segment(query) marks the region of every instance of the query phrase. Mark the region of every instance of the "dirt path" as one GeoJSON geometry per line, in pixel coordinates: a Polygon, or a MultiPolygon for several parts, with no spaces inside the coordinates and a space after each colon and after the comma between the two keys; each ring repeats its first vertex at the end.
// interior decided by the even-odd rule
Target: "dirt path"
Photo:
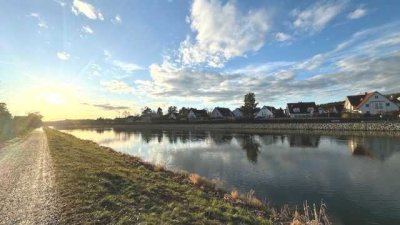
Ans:
{"type": "Polygon", "coordinates": [[[42,129],[37,129],[30,134],[27,138],[0,149],[0,224],[57,224],[56,201],[56,195],[54,183],[54,176],[53,167],[48,147],[46,136],[42,129]]]}

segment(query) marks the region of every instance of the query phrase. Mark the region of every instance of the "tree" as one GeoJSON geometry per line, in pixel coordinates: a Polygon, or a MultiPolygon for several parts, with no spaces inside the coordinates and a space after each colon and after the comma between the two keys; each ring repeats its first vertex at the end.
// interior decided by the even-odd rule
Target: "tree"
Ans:
{"type": "Polygon", "coordinates": [[[146,106],[146,108],[145,106],[142,110],[142,116],[149,116],[153,113],[152,112],[151,108],[150,108],[146,106]]]}
{"type": "Polygon", "coordinates": [[[168,113],[169,115],[175,113],[177,113],[177,107],[175,106],[170,106],[168,109],[168,113]]]}
{"type": "Polygon", "coordinates": [[[179,115],[182,117],[187,117],[188,114],[190,110],[190,108],[182,107],[179,111],[179,115]]]}
{"type": "Polygon", "coordinates": [[[163,112],[161,108],[159,106],[157,110],[157,114],[160,118],[161,117],[163,116],[163,112]]]}
{"type": "Polygon", "coordinates": [[[5,103],[0,103],[0,126],[6,122],[10,121],[12,117],[10,112],[9,112],[5,103]]]}
{"type": "Polygon", "coordinates": [[[255,98],[255,94],[253,93],[249,93],[244,96],[244,105],[240,108],[244,116],[248,118],[254,118],[254,115],[256,111],[257,104],[255,98]]]}

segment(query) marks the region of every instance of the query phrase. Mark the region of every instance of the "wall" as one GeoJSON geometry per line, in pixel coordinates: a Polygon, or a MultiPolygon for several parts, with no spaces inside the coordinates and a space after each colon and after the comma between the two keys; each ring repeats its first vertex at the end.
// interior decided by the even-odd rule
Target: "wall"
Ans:
{"type": "Polygon", "coordinates": [[[211,124],[153,124],[121,125],[117,125],[113,127],[140,129],[183,129],[206,130],[264,130],[262,131],[271,130],[271,131],[278,130],[316,130],[349,131],[380,131],[389,132],[396,131],[394,132],[400,131],[400,122],[367,122],[363,123],[233,123],[211,124]]]}

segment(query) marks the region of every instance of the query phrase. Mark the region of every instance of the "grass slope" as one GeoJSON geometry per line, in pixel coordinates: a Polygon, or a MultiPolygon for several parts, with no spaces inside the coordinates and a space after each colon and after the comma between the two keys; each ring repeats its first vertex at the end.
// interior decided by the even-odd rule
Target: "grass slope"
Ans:
{"type": "Polygon", "coordinates": [[[271,224],[265,215],[265,208],[256,209],[242,204],[236,204],[224,199],[224,192],[206,185],[200,187],[192,184],[188,178],[188,174],[166,171],[145,163],[137,158],[118,153],[108,148],[100,146],[94,142],[81,140],[70,135],[47,128],[45,130],[47,135],[51,154],[55,167],[57,188],[61,198],[61,223],[66,224],[88,223],[138,224],[271,224]]]}

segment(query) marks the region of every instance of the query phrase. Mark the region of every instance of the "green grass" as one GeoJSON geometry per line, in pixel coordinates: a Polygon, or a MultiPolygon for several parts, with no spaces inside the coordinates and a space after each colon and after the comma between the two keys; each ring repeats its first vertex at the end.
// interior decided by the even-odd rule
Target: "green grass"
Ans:
{"type": "Polygon", "coordinates": [[[226,199],[226,193],[205,182],[200,185],[194,185],[190,180],[188,174],[171,172],[143,162],[138,158],[118,153],[108,148],[100,146],[94,142],[81,140],[70,135],[47,128],[45,130],[47,135],[51,154],[55,166],[56,178],[56,185],[60,198],[60,223],[65,224],[89,223],[96,224],[110,223],[115,224],[271,224],[267,217],[268,213],[266,206],[253,206],[242,203],[235,203],[226,199]]]}

